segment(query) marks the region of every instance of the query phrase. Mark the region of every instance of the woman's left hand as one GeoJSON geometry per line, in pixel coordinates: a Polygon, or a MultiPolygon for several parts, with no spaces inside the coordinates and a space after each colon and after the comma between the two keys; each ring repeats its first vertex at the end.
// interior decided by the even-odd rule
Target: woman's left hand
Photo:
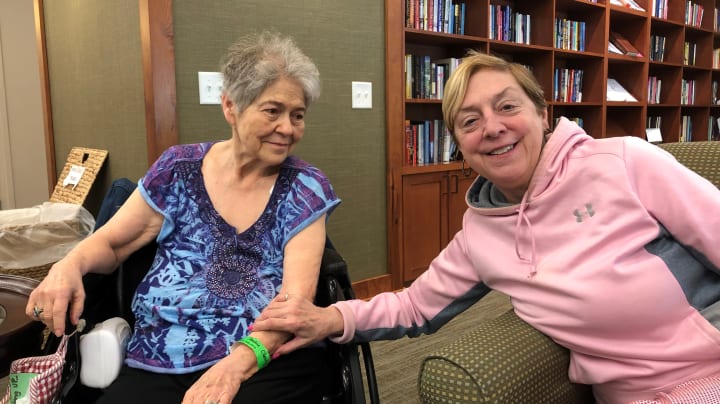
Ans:
{"type": "MultiPolygon", "coordinates": [[[[250,376],[241,370],[248,366],[239,366],[239,357],[243,355],[242,350],[237,350],[232,353],[211,367],[187,390],[183,399],[182,404],[231,404],[233,399],[239,391],[242,382],[250,376]]],[[[254,355],[251,360],[255,360],[254,355]]]]}

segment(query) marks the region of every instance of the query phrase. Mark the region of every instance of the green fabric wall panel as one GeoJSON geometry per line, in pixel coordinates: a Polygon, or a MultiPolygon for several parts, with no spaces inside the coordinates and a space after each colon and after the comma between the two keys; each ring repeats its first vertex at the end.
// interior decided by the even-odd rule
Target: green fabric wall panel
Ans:
{"type": "Polygon", "coordinates": [[[86,206],[95,213],[110,181],[117,177],[139,178],[147,168],[145,130],[145,117],[138,3],[132,0],[97,1],[93,0],[55,0],[44,2],[46,36],[57,172],[61,172],[70,149],[77,146],[109,150],[108,158],[88,197],[86,206]]]}
{"type": "Polygon", "coordinates": [[[230,138],[230,130],[223,118],[219,105],[199,105],[197,71],[219,71],[220,59],[230,44],[240,35],[257,30],[271,29],[293,36],[299,45],[317,64],[321,74],[323,90],[320,100],[311,106],[308,112],[306,134],[295,153],[322,169],[330,178],[337,193],[343,201],[331,217],[328,226],[329,235],[347,261],[353,281],[386,274],[386,193],[384,77],[384,1],[312,0],[293,2],[274,0],[244,0],[185,1],[177,0],[173,4],[175,42],[179,142],[188,143],[230,138]],[[351,81],[368,81],[373,83],[373,109],[351,109],[351,81]]]}
{"type": "MultiPolygon", "coordinates": [[[[297,149],[297,154],[322,169],[329,177],[343,202],[333,214],[328,226],[333,241],[348,262],[353,281],[386,274],[386,242],[384,60],[384,1],[312,0],[289,2],[274,0],[222,0],[202,1],[174,0],[173,16],[176,71],[178,131],[180,142],[186,143],[229,138],[230,132],[217,105],[199,105],[197,71],[219,71],[220,58],[233,40],[244,33],[267,28],[291,35],[317,64],[322,76],[323,95],[309,110],[306,137],[297,149]],[[351,109],[351,81],[369,81],[373,83],[373,108],[368,110],[351,109]]],[[[82,146],[109,150],[108,159],[86,204],[94,212],[112,179],[118,177],[139,178],[147,169],[141,49],[137,0],[54,0],[44,2],[57,167],[59,172],[71,147],[82,146]]]]}

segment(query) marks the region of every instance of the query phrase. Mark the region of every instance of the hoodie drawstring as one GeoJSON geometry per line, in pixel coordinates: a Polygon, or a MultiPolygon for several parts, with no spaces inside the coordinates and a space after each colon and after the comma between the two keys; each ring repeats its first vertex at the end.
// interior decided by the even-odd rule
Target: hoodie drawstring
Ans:
{"type": "Polygon", "coordinates": [[[527,205],[527,200],[529,196],[529,192],[526,192],[522,200],[518,209],[517,208],[518,217],[515,230],[515,249],[517,257],[522,261],[531,264],[530,274],[528,276],[529,279],[533,278],[537,273],[536,250],[536,246],[534,234],[532,230],[532,225],[525,212],[527,205]],[[531,242],[531,256],[529,260],[520,253],[520,231],[523,221],[528,228],[528,231],[531,242]]]}

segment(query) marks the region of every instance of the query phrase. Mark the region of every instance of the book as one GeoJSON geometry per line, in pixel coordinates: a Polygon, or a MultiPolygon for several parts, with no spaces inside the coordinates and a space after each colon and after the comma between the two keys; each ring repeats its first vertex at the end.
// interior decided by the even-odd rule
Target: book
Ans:
{"type": "Polygon", "coordinates": [[[613,5],[619,6],[631,9],[638,11],[643,12],[646,10],[640,6],[636,1],[632,0],[612,0],[609,2],[613,5]]]}
{"type": "Polygon", "coordinates": [[[642,57],[643,55],[632,43],[619,33],[611,31],[610,34],[610,43],[620,50],[624,54],[630,56],[638,57],[642,57]]]}
{"type": "Polygon", "coordinates": [[[607,78],[607,101],[620,101],[637,102],[637,99],[630,93],[616,80],[612,78],[607,78]]]}

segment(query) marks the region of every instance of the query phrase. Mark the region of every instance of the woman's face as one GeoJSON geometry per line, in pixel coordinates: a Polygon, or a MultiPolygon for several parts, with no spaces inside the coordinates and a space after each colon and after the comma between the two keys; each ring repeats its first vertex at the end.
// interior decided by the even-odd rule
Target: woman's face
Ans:
{"type": "Polygon", "coordinates": [[[225,118],[232,128],[234,140],[240,144],[241,154],[260,160],[270,165],[280,165],[303,137],[305,126],[304,116],[306,111],[305,98],[302,88],[296,81],[286,78],[281,78],[266,89],[244,110],[240,112],[235,111],[233,102],[223,95],[222,101],[225,118]]]}
{"type": "Polygon", "coordinates": [[[540,155],[545,128],[547,128],[547,111],[538,112],[531,100],[510,73],[491,70],[482,70],[473,74],[469,81],[466,94],[456,117],[454,132],[465,161],[480,175],[492,182],[511,203],[519,203],[527,189],[540,155]]]}

